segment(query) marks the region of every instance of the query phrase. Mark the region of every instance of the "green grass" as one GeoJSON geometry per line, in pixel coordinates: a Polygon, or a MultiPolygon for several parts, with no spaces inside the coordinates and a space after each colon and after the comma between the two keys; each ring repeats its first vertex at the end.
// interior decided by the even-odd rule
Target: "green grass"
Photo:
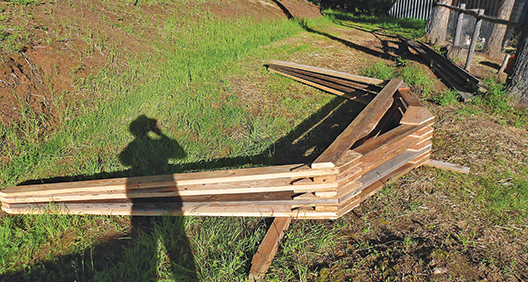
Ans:
{"type": "Polygon", "coordinates": [[[453,105],[457,104],[459,101],[459,96],[456,90],[450,89],[446,91],[445,91],[435,98],[435,102],[439,104],[440,106],[453,105]]]}
{"type": "Polygon", "coordinates": [[[498,123],[504,126],[512,126],[521,129],[526,129],[528,126],[528,109],[520,107],[515,107],[511,98],[505,90],[505,85],[494,80],[486,80],[485,82],[488,86],[487,92],[472,101],[471,105],[463,107],[460,111],[464,113],[470,113],[470,109],[465,108],[477,107],[482,110],[474,112],[474,113],[478,114],[483,111],[490,114],[495,117],[498,123]]]}
{"type": "MultiPolygon", "coordinates": [[[[44,136],[38,134],[41,121],[28,110],[23,123],[0,126],[0,135],[6,145],[1,148],[6,157],[0,171],[2,188],[27,180],[80,175],[84,179],[100,178],[118,174],[133,175],[134,171],[119,162],[119,153],[135,139],[128,130],[130,123],[142,115],[155,119],[166,137],[177,141],[187,156],[183,159],[171,159],[170,164],[198,163],[193,169],[208,169],[208,161],[219,158],[252,156],[263,153],[274,142],[333,97],[322,95],[308,96],[302,87],[291,88],[287,95],[274,91],[288,85],[288,79],[269,75],[262,66],[263,62],[295,52],[306,47],[272,44],[302,31],[296,21],[255,22],[247,17],[234,21],[216,20],[202,22],[192,28],[181,28],[181,21],[167,19],[161,29],[160,42],[153,42],[161,51],[145,56],[130,57],[126,71],[112,65],[77,83],[94,98],[90,102],[79,100],[69,106],[78,110],[63,113],[61,128],[44,136]],[[266,79],[268,85],[256,113],[242,106],[241,97],[233,93],[234,87],[229,77],[254,76],[258,79],[266,79]],[[259,61],[249,73],[239,62],[259,61]],[[231,138],[234,131],[240,132],[241,138],[231,138]]],[[[41,276],[43,280],[69,279],[114,281],[126,278],[143,282],[153,276],[162,279],[188,280],[197,275],[200,280],[244,280],[249,262],[266,229],[261,219],[205,218],[155,218],[153,231],[141,228],[136,235],[130,226],[117,225],[112,217],[46,215],[42,216],[5,216],[0,219],[2,228],[0,245],[4,247],[0,261],[0,275],[21,272],[27,278],[41,276]],[[105,233],[100,228],[114,228],[115,232],[131,242],[118,252],[120,259],[109,264],[104,261],[106,239],[97,236],[105,233]],[[176,262],[171,255],[178,252],[178,242],[189,245],[195,255],[176,262]],[[173,240],[170,236],[180,236],[183,241],[173,240]]],[[[170,168],[161,171],[145,169],[140,174],[165,173],[170,168]]],[[[125,55],[116,49],[117,61],[125,55]]],[[[242,164],[226,162],[226,166],[239,166],[242,164]]],[[[106,45],[106,53],[112,47],[106,45]]]]}
{"type": "Polygon", "coordinates": [[[323,14],[333,20],[338,24],[348,27],[359,28],[357,29],[365,30],[370,32],[381,31],[386,34],[400,36],[407,38],[418,38],[424,36],[426,21],[421,20],[406,18],[405,19],[393,18],[386,16],[355,15],[329,9],[323,11],[323,14]]]}
{"type": "Polygon", "coordinates": [[[388,64],[385,62],[380,60],[375,62],[372,66],[363,70],[362,70],[361,74],[365,76],[372,77],[385,80],[389,80],[393,78],[397,77],[396,72],[396,68],[390,64],[388,64]]]}
{"type": "Polygon", "coordinates": [[[434,91],[434,86],[435,80],[427,76],[421,69],[418,64],[410,63],[405,60],[400,60],[397,62],[392,63],[381,60],[377,60],[372,66],[362,70],[361,74],[365,76],[374,77],[379,79],[388,80],[398,77],[402,78],[406,84],[413,87],[414,91],[425,98],[429,98],[434,91]]]}
{"type": "MultiPolygon", "coordinates": [[[[282,44],[283,39],[294,38],[303,31],[296,21],[257,22],[249,18],[235,21],[211,20],[210,14],[192,10],[192,23],[169,16],[159,28],[158,41],[150,43],[159,51],[146,55],[132,56],[105,42],[104,34],[95,34],[92,40],[112,56],[114,64],[87,78],[76,82],[93,100],[76,99],[60,117],[62,127],[44,136],[39,134],[39,128],[45,120],[23,107],[24,120],[21,124],[0,125],[1,152],[6,158],[0,171],[1,189],[31,179],[82,175],[83,179],[110,177],[123,172],[126,176],[136,173],[120,162],[119,155],[134,139],[128,127],[141,115],[157,120],[160,130],[185,151],[185,157],[170,159],[172,168],[195,162],[193,169],[212,169],[210,161],[220,158],[249,157],[259,154],[272,154],[273,143],[333,98],[282,77],[269,75],[262,65],[272,59],[287,59],[296,52],[309,52],[313,47],[306,43],[282,44]],[[250,81],[258,85],[258,93],[240,93],[239,81],[250,81]],[[127,57],[127,69],[117,67],[127,57]]],[[[21,216],[1,215],[0,220],[0,274],[5,280],[78,281],[155,280],[172,281],[241,281],[246,279],[251,259],[267,229],[266,220],[258,218],[188,217],[151,217],[139,224],[129,222],[128,217],[43,215],[37,216],[21,216]]],[[[409,233],[394,241],[405,251],[398,253],[395,247],[385,252],[379,248],[387,245],[366,240],[380,231],[369,224],[368,213],[387,225],[393,215],[418,214],[422,203],[398,187],[380,194],[373,202],[384,202],[384,208],[369,210],[356,222],[348,221],[352,216],[333,221],[299,221],[292,224],[266,278],[271,281],[346,280],[369,260],[377,262],[371,268],[384,274],[373,279],[391,278],[386,261],[399,256],[410,257],[421,242],[409,233]],[[343,243],[342,231],[361,224],[358,230],[349,242],[343,243]],[[359,254],[356,261],[341,261],[337,253],[342,250],[359,254]],[[392,210],[391,202],[409,201],[408,210],[392,210]]],[[[453,193],[453,200],[460,205],[468,203],[498,223],[511,219],[518,223],[526,222],[527,170],[519,164],[518,172],[491,171],[488,175],[462,175],[439,171],[427,179],[453,193]]],[[[426,78],[416,65],[402,60],[388,64],[380,61],[362,74],[385,79],[401,76],[423,96],[431,96],[433,80],[426,78]]],[[[509,109],[502,104],[503,94],[492,94],[470,107],[490,109],[499,116],[508,115],[509,109]]],[[[454,234],[466,251],[472,248],[473,237],[454,234]]],[[[145,34],[143,29],[125,24],[116,27],[134,35],[145,34]]],[[[327,18],[308,23],[320,28],[331,25],[327,18]]],[[[445,92],[439,103],[452,103],[454,93],[445,92]]],[[[139,174],[165,173],[146,169],[139,174]]],[[[252,165],[227,162],[225,166],[252,165]]]]}

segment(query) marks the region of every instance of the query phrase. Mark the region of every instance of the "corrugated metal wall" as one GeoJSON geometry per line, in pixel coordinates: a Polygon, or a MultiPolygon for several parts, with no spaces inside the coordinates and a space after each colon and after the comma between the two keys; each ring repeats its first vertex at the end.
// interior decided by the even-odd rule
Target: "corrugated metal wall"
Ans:
{"type": "Polygon", "coordinates": [[[424,20],[428,20],[434,7],[435,0],[398,0],[389,11],[389,16],[397,18],[412,18],[424,20]]]}
{"type": "MultiPolygon", "coordinates": [[[[437,0],[397,0],[389,12],[389,15],[396,18],[413,18],[425,20],[428,20],[434,9],[434,2],[437,0]]],[[[497,17],[499,7],[502,0],[454,0],[452,5],[457,6],[461,3],[466,3],[466,9],[485,9],[485,15],[497,17]]],[[[517,0],[511,18],[514,21],[518,21],[521,17],[521,13],[526,2],[526,0],[517,0]]]]}

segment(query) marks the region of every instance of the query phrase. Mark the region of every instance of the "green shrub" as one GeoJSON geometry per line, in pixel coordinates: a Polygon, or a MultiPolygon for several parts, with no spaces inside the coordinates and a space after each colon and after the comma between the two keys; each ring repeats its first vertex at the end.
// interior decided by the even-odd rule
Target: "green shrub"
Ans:
{"type": "Polygon", "coordinates": [[[401,74],[402,77],[407,84],[414,87],[419,93],[420,91],[422,95],[427,96],[431,94],[434,90],[434,84],[435,80],[428,77],[422,70],[419,66],[415,65],[409,65],[404,68],[401,74]]]}

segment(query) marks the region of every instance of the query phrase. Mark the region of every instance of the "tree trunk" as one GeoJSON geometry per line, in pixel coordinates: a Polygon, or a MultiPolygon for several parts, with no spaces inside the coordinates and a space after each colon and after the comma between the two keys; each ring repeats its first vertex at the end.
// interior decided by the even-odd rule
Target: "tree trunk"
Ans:
{"type": "MultiPolygon", "coordinates": [[[[507,27],[506,25],[499,24],[495,23],[493,31],[489,40],[487,49],[489,54],[492,58],[496,59],[502,54],[502,50],[504,37],[506,33],[507,27]]],[[[516,0],[503,0],[501,3],[498,14],[499,19],[509,20],[516,0]]]]}
{"type": "MultiPolygon", "coordinates": [[[[429,42],[435,45],[439,45],[441,46],[445,45],[447,28],[450,13],[450,9],[440,6],[436,6],[434,14],[432,19],[431,19],[429,31],[427,32],[426,37],[429,42]]],[[[452,5],[453,0],[438,0],[438,4],[452,5]]]]}
{"type": "Polygon", "coordinates": [[[515,57],[515,61],[511,75],[508,80],[507,90],[510,96],[524,104],[528,106],[528,37],[528,23],[525,22],[522,33],[521,37],[515,57]]]}

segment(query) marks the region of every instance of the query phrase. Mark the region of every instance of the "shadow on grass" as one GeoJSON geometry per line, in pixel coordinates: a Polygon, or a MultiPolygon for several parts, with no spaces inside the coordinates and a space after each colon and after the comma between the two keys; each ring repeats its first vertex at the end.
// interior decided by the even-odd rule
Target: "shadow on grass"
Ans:
{"type": "Polygon", "coordinates": [[[382,52],[375,49],[358,44],[324,32],[318,31],[308,26],[306,22],[301,20],[299,23],[303,29],[309,32],[324,36],[332,40],[340,43],[346,46],[367,54],[387,60],[396,61],[403,59],[421,62],[420,57],[412,53],[405,42],[400,37],[382,34],[383,37],[391,38],[394,40],[388,40],[382,39],[376,32],[378,31],[365,30],[358,27],[341,24],[343,26],[356,29],[373,34],[380,42],[382,46],[382,52]],[[390,43],[396,44],[398,48],[390,47],[390,43]]]}
{"type": "MultiPolygon", "coordinates": [[[[185,232],[185,217],[179,216],[152,217],[132,216],[132,228],[129,234],[120,234],[103,240],[99,243],[86,249],[83,253],[68,254],[45,261],[39,261],[24,270],[10,273],[0,276],[0,281],[84,281],[101,280],[118,281],[126,279],[128,281],[145,281],[156,280],[160,261],[159,249],[160,245],[170,257],[165,259],[170,265],[168,270],[172,279],[179,281],[197,281],[198,272],[188,239],[185,232]]],[[[100,179],[179,173],[183,172],[229,168],[251,165],[262,166],[297,163],[311,163],[348,125],[365,106],[344,98],[336,97],[286,135],[261,153],[253,156],[245,156],[174,165],[168,164],[168,159],[184,158],[186,154],[177,141],[164,136],[160,128],[156,127],[156,120],[141,115],[130,124],[130,131],[136,138],[119,155],[122,164],[133,168],[125,171],[58,178],[25,181],[22,185],[100,179]]],[[[249,263],[253,254],[247,254],[249,263]]],[[[250,265],[246,265],[245,271],[249,271],[250,265]]],[[[133,212],[135,202],[131,202],[133,212]]],[[[364,92],[357,91],[358,96],[364,92]]]]}
{"type": "Polygon", "coordinates": [[[480,64],[485,66],[489,66],[488,67],[496,69],[497,71],[499,70],[501,66],[498,64],[493,62],[487,61],[481,61],[480,64]]]}

